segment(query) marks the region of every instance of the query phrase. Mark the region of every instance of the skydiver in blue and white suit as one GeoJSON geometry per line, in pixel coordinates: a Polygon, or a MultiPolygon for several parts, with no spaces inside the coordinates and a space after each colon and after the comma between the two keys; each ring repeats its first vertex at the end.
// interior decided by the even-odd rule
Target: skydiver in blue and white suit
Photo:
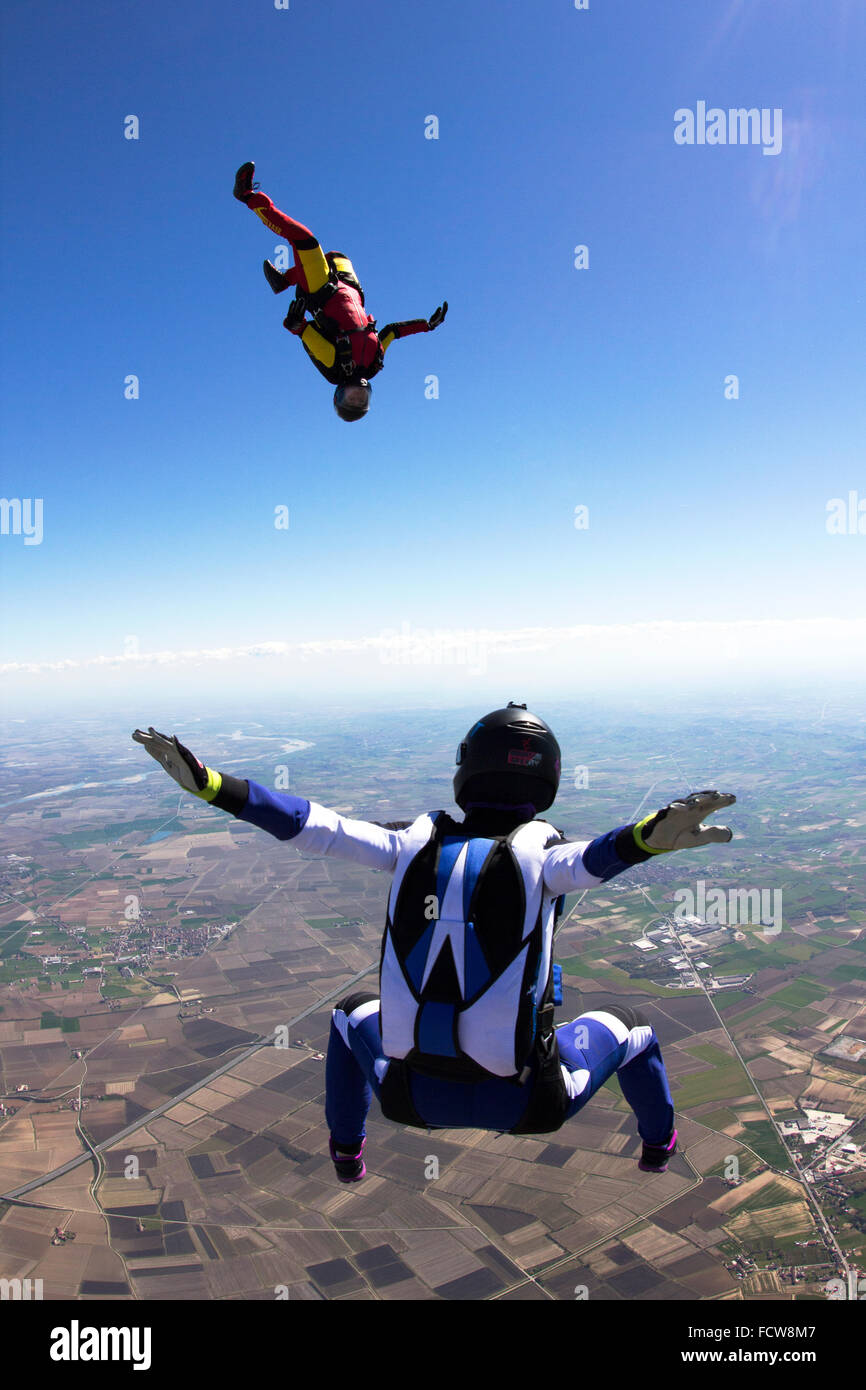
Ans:
{"type": "Polygon", "coordinates": [[[383,824],[349,819],[316,803],[209,769],[174,737],[137,730],[133,735],[181,786],[201,799],[311,854],[331,855],[392,874],[377,993],[354,992],[334,1007],[326,1067],[326,1117],[337,1178],[346,1183],[363,1179],[366,1118],[374,1094],[390,1120],[422,1128],[481,1128],[516,1134],[551,1133],[579,1111],[614,1072],[637,1121],[642,1148],[639,1166],[645,1172],[664,1173],[677,1145],[673,1105],[658,1041],[648,1020],[634,1007],[613,1005],[583,1013],[571,1022],[554,1026],[553,931],[564,894],[594,887],[661,853],[731,841],[731,829],[701,825],[704,817],[736,801],[734,795],[712,791],[691,793],[633,824],[622,825],[591,840],[570,840],[540,816],[555,799],[560,777],[560,748],[548,725],[521,705],[510,704],[479,719],[459,745],[453,795],[465,816],[459,821],[443,810],[423,814],[411,822],[383,824]]]}

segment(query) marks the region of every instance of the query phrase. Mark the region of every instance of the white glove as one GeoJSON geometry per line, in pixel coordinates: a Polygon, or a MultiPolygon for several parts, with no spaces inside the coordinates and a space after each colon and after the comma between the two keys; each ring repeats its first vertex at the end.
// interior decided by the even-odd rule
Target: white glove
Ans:
{"type": "Polygon", "coordinates": [[[688,794],[635,825],[634,838],[639,847],[653,853],[661,853],[715,843],[726,843],[732,840],[732,830],[725,826],[704,826],[700,823],[707,816],[735,802],[737,798],[733,794],[710,790],[688,794]]]}

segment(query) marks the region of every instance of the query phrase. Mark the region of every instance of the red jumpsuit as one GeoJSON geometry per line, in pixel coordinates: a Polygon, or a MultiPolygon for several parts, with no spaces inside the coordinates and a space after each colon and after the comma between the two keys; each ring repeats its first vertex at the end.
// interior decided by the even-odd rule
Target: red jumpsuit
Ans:
{"type": "MultiPolygon", "coordinates": [[[[350,276],[354,284],[339,278],[332,294],[317,306],[315,322],[308,320],[295,331],[315,366],[333,385],[362,377],[370,378],[382,369],[384,353],[395,339],[430,330],[426,319],[418,319],[390,324],[379,333],[374,319],[364,309],[364,296],[348,258],[338,253],[329,253],[335,269],[350,276]],[[351,366],[344,365],[347,347],[351,350],[351,366]],[[342,340],[343,362],[338,351],[338,340],[342,340]]],[[[278,210],[266,194],[256,190],[244,200],[268,228],[286,239],[293,248],[294,262],[292,269],[283,272],[284,289],[296,284],[302,293],[315,294],[332,281],[332,266],[310,229],[278,210]]]]}

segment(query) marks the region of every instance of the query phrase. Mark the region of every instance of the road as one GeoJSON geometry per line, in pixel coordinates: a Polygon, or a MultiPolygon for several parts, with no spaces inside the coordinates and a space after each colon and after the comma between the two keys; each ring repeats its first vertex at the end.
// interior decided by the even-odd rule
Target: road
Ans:
{"type": "MultiPolygon", "coordinates": [[[[804,1173],[779,1129],[758,1085],[752,1076],[746,1063],[714,1002],[713,998],[698,971],[693,969],[693,973],[733,1051],[743,1069],[771,1124],[809,1203],[816,1215],[820,1226],[835,1252],[850,1287],[852,1272],[847,1258],[840,1247],[810,1184],[806,1181],[804,1173]]],[[[665,920],[683,957],[688,960],[687,953],[681,943],[677,929],[677,923],[673,915],[668,915],[665,920]]],[[[655,908],[648,894],[643,890],[650,904],[655,908]]]]}
{"type": "MultiPolygon", "coordinates": [[[[94,1161],[102,1153],[112,1148],[142,1128],[225,1073],[230,1071],[262,1048],[274,1045],[275,1034],[269,1034],[242,1049],[205,1077],[198,1080],[183,1091],[134,1121],[109,1139],[94,1147],[88,1148],[63,1165],[20,1186],[0,1194],[0,1201],[20,1198],[66,1174],[86,1162],[94,1161]]],[[[380,967],[378,961],[357,973],[280,1028],[293,1027],[334,999],[347,993],[351,986],[380,967]]]]}

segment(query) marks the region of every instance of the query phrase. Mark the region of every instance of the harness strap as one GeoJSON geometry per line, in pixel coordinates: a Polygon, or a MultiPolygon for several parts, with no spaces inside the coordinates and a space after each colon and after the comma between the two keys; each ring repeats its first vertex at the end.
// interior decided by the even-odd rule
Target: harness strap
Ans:
{"type": "MultiPolygon", "coordinates": [[[[559,1052],[555,1033],[552,1029],[545,1039],[539,1038],[536,1049],[538,1068],[527,1106],[522,1118],[509,1132],[515,1135],[543,1134],[557,1131],[565,1121],[570,1103],[562,1076],[559,1052]]],[[[379,1096],[383,1116],[393,1122],[418,1129],[430,1129],[429,1124],[421,1116],[415,1107],[411,1092],[410,1080],[413,1069],[403,1060],[395,1059],[390,1061],[381,1084],[379,1096]]]]}
{"type": "MultiPolygon", "coordinates": [[[[342,331],[333,341],[335,352],[335,366],[344,378],[348,378],[355,372],[355,365],[351,345],[351,339],[348,333],[342,331]]],[[[315,322],[319,327],[318,316],[315,322]]]]}
{"type": "Polygon", "coordinates": [[[552,1026],[553,1008],[551,1004],[550,1009],[550,1031],[545,1034],[539,1029],[536,1047],[538,1068],[527,1107],[520,1121],[510,1130],[513,1135],[548,1133],[558,1130],[566,1119],[569,1106],[569,1097],[563,1080],[557,1038],[552,1026]]]}
{"type": "Polygon", "coordinates": [[[302,291],[299,287],[297,292],[296,297],[304,302],[304,308],[315,314],[327,300],[335,293],[339,282],[337,274],[329,263],[329,274],[324,284],[315,291],[302,291]]]}
{"type": "Polygon", "coordinates": [[[348,329],[340,327],[331,317],[324,312],[322,306],[330,299],[342,277],[335,271],[323,287],[311,294],[297,290],[296,299],[312,314],[314,327],[335,347],[335,367],[345,381],[361,372],[368,377],[378,374],[384,364],[384,352],[379,342],[373,360],[366,364],[355,363],[352,350],[352,337],[357,334],[367,334],[375,331],[375,320],[370,319],[366,325],[348,329]]]}
{"type": "MultiPolygon", "coordinates": [[[[303,301],[305,309],[315,316],[339,288],[340,283],[345,283],[358,291],[363,307],[364,303],[364,296],[363,291],[356,277],[336,269],[329,259],[329,275],[325,282],[316,291],[302,291],[299,287],[296,293],[296,298],[303,301]]],[[[361,329],[347,331],[366,331],[361,329]]]]}
{"type": "Polygon", "coordinates": [[[380,1086],[380,1101],[382,1112],[385,1118],[397,1123],[417,1128],[429,1129],[429,1125],[423,1119],[415,1108],[410,1089],[410,1071],[402,1060],[391,1060],[386,1070],[380,1086]]]}

